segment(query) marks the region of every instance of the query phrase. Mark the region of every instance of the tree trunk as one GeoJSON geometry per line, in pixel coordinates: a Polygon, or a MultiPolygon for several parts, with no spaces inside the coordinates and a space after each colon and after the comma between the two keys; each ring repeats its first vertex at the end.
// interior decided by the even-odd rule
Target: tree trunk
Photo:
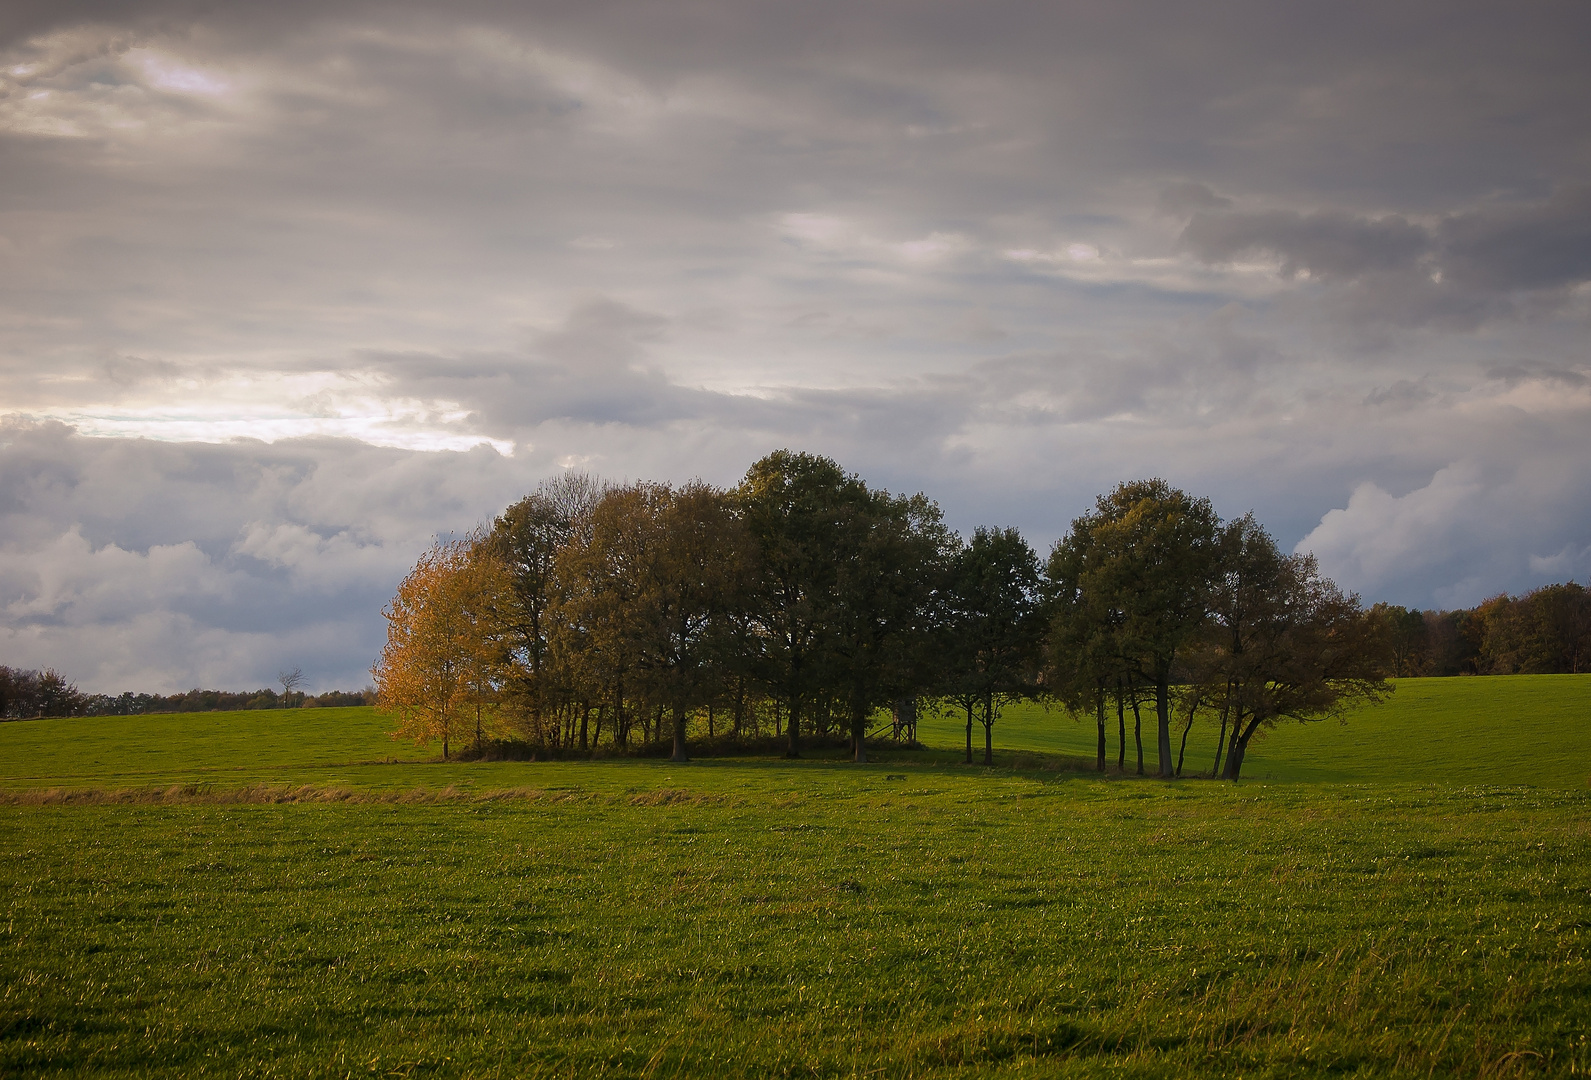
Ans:
{"type": "Polygon", "coordinates": [[[589,731],[590,715],[592,710],[589,702],[583,702],[580,729],[580,748],[583,752],[589,749],[589,731]]]}
{"type": "Polygon", "coordinates": [[[596,714],[590,749],[594,750],[600,743],[600,737],[604,714],[604,707],[599,704],[595,709],[596,714]]]}
{"type": "Polygon", "coordinates": [[[1182,773],[1187,741],[1198,705],[1198,699],[1196,696],[1189,708],[1187,721],[1182,736],[1176,766],[1176,776],[1180,777],[1182,773]]]}
{"type": "Polygon", "coordinates": [[[1170,726],[1171,722],[1171,707],[1168,677],[1163,676],[1157,680],[1156,689],[1157,733],[1157,755],[1160,778],[1174,778],[1174,768],[1172,759],[1170,726]]]}
{"type": "Polygon", "coordinates": [[[1121,679],[1117,678],[1116,701],[1118,717],[1118,772],[1125,772],[1125,749],[1126,732],[1124,716],[1125,712],[1125,706],[1121,679]]]}
{"type": "Polygon", "coordinates": [[[993,766],[992,751],[992,728],[994,721],[992,705],[992,696],[986,695],[984,705],[983,725],[985,729],[985,746],[984,765],[993,766]]]}
{"type": "Polygon", "coordinates": [[[853,742],[854,761],[858,763],[866,763],[868,759],[865,744],[867,716],[863,710],[853,710],[852,723],[851,722],[853,742]]]}
{"type": "Polygon", "coordinates": [[[686,729],[688,714],[682,703],[676,702],[673,707],[673,752],[670,760],[674,762],[686,762],[690,760],[686,752],[686,729]]]}
{"type": "Polygon", "coordinates": [[[447,734],[444,732],[442,739],[443,745],[443,755],[445,760],[449,758],[449,742],[447,734]]]}
{"type": "Polygon", "coordinates": [[[707,718],[709,730],[709,740],[713,739],[716,735],[715,728],[715,714],[713,704],[707,705],[707,718]]]}
{"type": "Polygon", "coordinates": [[[1096,691],[1096,706],[1098,739],[1097,746],[1097,771],[1104,773],[1107,767],[1107,742],[1104,686],[1102,681],[1097,684],[1096,691]]]}
{"type": "Polygon", "coordinates": [[[1222,779],[1238,782],[1248,743],[1259,726],[1259,718],[1255,717],[1243,730],[1239,730],[1240,720],[1233,725],[1231,746],[1228,751],[1226,768],[1222,779]]]}
{"type": "Polygon", "coordinates": [[[785,758],[800,758],[799,729],[799,704],[796,699],[792,698],[786,723],[787,747],[785,758]]]}
{"type": "Polygon", "coordinates": [[[1223,751],[1225,747],[1230,710],[1231,686],[1228,682],[1227,696],[1223,703],[1221,714],[1220,732],[1217,745],[1214,766],[1212,770],[1211,778],[1219,777],[1223,751]]]}
{"type": "Polygon", "coordinates": [[[967,718],[966,725],[965,764],[973,764],[972,734],[974,719],[974,706],[970,701],[965,704],[967,718]]]}
{"type": "Polygon", "coordinates": [[[1141,734],[1141,720],[1140,703],[1137,697],[1135,685],[1129,680],[1128,687],[1131,699],[1131,706],[1135,717],[1134,734],[1137,758],[1137,775],[1141,776],[1145,774],[1143,744],[1141,734]]]}
{"type": "Polygon", "coordinates": [[[1235,737],[1233,743],[1227,754],[1225,769],[1222,778],[1236,782],[1238,780],[1246,747],[1240,746],[1235,737]]]}
{"type": "Polygon", "coordinates": [[[742,731],[744,715],[745,693],[745,678],[742,674],[737,677],[737,687],[734,711],[732,721],[732,735],[737,741],[742,735],[742,731]]]}

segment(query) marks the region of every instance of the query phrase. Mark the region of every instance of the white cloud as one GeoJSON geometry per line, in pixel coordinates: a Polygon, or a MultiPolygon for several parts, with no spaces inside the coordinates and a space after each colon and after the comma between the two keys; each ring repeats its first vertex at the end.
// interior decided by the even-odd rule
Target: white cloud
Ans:
{"type": "Polygon", "coordinates": [[[1591,530],[1584,508],[1585,480],[1552,467],[1554,463],[1542,460],[1523,470],[1486,469],[1474,460],[1461,460],[1436,471],[1427,484],[1396,497],[1372,481],[1357,485],[1344,508],[1329,510],[1297,546],[1299,552],[1314,552],[1326,574],[1372,598],[1391,596],[1421,606],[1462,607],[1503,591],[1520,591],[1546,580],[1560,580],[1586,565],[1586,537],[1591,530]],[[1548,558],[1534,554],[1542,538],[1576,537],[1548,558]]]}
{"type": "Polygon", "coordinates": [[[1426,486],[1396,498],[1371,481],[1356,486],[1345,508],[1329,510],[1318,526],[1300,541],[1296,550],[1315,553],[1328,575],[1373,589],[1449,556],[1454,542],[1475,528],[1484,486],[1475,465],[1463,461],[1438,471],[1426,486]]]}

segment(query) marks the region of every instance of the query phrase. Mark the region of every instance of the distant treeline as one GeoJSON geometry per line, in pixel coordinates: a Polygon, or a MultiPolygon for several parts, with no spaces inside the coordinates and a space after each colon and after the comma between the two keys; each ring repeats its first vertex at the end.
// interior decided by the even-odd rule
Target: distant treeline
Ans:
{"type": "Polygon", "coordinates": [[[373,689],[353,692],[331,691],[312,696],[298,691],[281,692],[268,688],[245,692],[196,689],[170,696],[130,692],[114,695],[84,693],[53,669],[29,670],[0,666],[0,719],[110,715],[132,715],[158,713],[228,711],[264,709],[360,706],[374,703],[373,689]]]}
{"type": "Polygon", "coordinates": [[[1466,674],[1514,674],[1581,673],[1591,670],[1591,590],[1573,581],[1542,587],[1518,597],[1498,595],[1469,610],[1425,611],[1378,603],[1370,611],[1380,628],[1391,668],[1397,676],[1448,676],[1466,674]]]}

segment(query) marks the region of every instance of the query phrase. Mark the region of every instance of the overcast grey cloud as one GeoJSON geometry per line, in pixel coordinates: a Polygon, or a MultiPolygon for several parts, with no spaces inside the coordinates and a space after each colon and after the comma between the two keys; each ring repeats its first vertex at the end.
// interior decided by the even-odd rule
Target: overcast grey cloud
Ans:
{"type": "Polygon", "coordinates": [[[1115,480],[1156,473],[1212,497],[1229,516],[1250,510],[1365,597],[1444,607],[1591,572],[1591,113],[1591,14],[1583,5],[823,3],[268,4],[110,1],[7,5],[0,22],[0,663],[58,666],[92,690],[254,685],[297,663],[321,686],[360,684],[382,636],[381,603],[432,535],[474,527],[541,478],[572,466],[616,476],[733,481],[757,455],[787,444],[830,454],[882,485],[935,495],[955,525],[1017,524],[1042,546],[1115,480]]]}

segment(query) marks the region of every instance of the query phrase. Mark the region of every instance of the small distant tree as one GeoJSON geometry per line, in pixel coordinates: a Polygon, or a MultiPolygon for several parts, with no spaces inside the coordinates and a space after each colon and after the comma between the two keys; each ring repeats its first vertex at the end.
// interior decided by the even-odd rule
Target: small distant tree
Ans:
{"type": "Polygon", "coordinates": [[[31,717],[65,717],[85,714],[91,698],[81,692],[61,674],[53,669],[41,671],[0,667],[0,716],[16,718],[31,717]]]}
{"type": "Polygon", "coordinates": [[[502,594],[497,612],[501,661],[504,675],[503,706],[518,733],[536,742],[546,742],[557,724],[547,722],[559,711],[598,694],[598,688],[581,680],[579,666],[561,661],[577,659],[578,651],[562,653],[556,640],[558,627],[548,614],[559,600],[556,570],[558,555],[588,527],[591,511],[604,487],[587,473],[571,472],[541,483],[536,490],[509,507],[495,520],[486,541],[507,574],[509,588],[502,594]]]}
{"type": "Polygon", "coordinates": [[[1069,534],[1054,546],[1045,568],[1044,591],[1049,634],[1045,644],[1045,690],[1075,714],[1093,713],[1096,721],[1096,769],[1101,772],[1107,771],[1107,704],[1114,688],[1119,734],[1118,768],[1124,768],[1126,733],[1122,684],[1126,669],[1120,652],[1119,637],[1122,619],[1119,606],[1097,586],[1089,572],[1090,556],[1095,553],[1085,518],[1077,520],[1069,534]]]}
{"type": "Polygon", "coordinates": [[[575,662],[598,684],[626,684],[653,709],[659,737],[664,712],[672,722],[673,760],[687,761],[687,723],[695,709],[711,704],[722,681],[714,669],[730,627],[725,614],[738,604],[750,558],[750,540],[724,494],[698,482],[676,489],[660,484],[640,483],[607,489],[591,511],[589,529],[564,548],[555,567],[562,585],[551,615],[575,662]]]}
{"type": "Polygon", "coordinates": [[[864,498],[851,505],[842,516],[841,543],[834,555],[837,566],[827,624],[834,697],[849,733],[855,762],[867,761],[865,739],[873,712],[890,704],[918,682],[955,536],[944,526],[938,506],[921,494],[903,498],[883,491],[864,491],[864,498]]]}
{"type": "Polygon", "coordinates": [[[301,668],[296,666],[291,669],[285,669],[278,672],[278,680],[283,687],[282,700],[283,707],[292,707],[303,702],[305,696],[297,692],[304,680],[304,675],[301,668]]]}
{"type": "Polygon", "coordinates": [[[1052,574],[1071,574],[1069,587],[1080,600],[1086,633],[1071,646],[1084,648],[1080,678],[1116,682],[1118,696],[1124,684],[1136,715],[1139,687],[1153,693],[1157,720],[1158,774],[1165,779],[1174,775],[1171,741],[1172,684],[1180,651],[1191,642],[1205,619],[1205,604],[1217,554],[1218,519],[1208,500],[1194,498],[1159,479],[1124,483],[1097,500],[1095,510],[1074,521],[1071,531],[1052,556],[1052,574]]]}

